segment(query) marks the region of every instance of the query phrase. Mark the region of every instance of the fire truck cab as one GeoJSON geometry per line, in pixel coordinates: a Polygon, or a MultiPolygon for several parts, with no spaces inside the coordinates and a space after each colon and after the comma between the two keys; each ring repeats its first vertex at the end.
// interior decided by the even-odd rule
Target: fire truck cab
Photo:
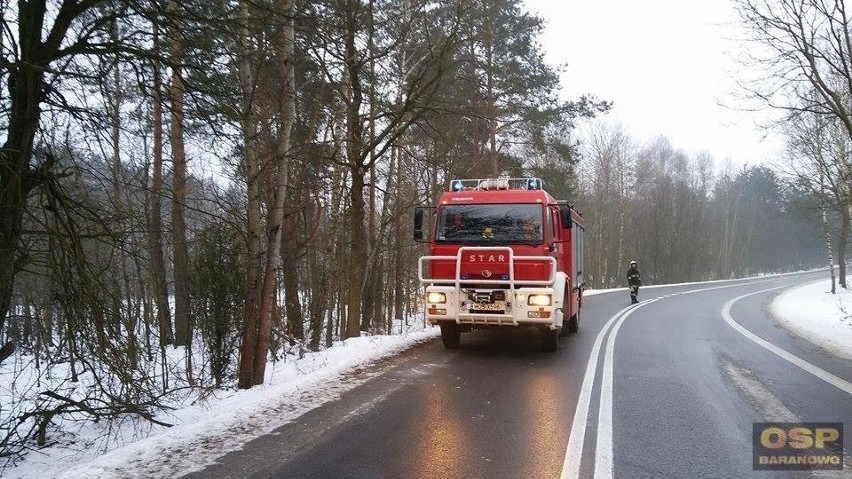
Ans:
{"type": "Polygon", "coordinates": [[[453,179],[448,190],[442,194],[436,207],[418,207],[414,214],[414,240],[429,243],[429,255],[419,258],[418,276],[425,289],[425,314],[428,321],[440,326],[444,346],[451,349],[459,348],[461,333],[480,328],[539,328],[542,333],[544,351],[556,351],[560,337],[578,331],[583,285],[584,222],[581,215],[566,202],[556,200],[543,189],[543,183],[539,178],[453,179]],[[425,226],[430,211],[432,220],[430,226],[425,226]]]}

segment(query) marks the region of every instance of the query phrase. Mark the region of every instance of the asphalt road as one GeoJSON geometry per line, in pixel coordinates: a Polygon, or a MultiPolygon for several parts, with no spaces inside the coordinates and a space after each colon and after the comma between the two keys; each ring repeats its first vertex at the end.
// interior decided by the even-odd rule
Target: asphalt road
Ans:
{"type": "Polygon", "coordinates": [[[462,348],[446,351],[438,339],[370,367],[371,379],[291,423],[247,444],[243,450],[223,456],[217,465],[187,477],[361,478],[533,478],[614,477],[852,477],[851,439],[846,439],[846,470],[833,472],[755,471],[752,466],[752,429],[755,422],[844,422],[846,438],[852,434],[852,361],[840,359],[778,326],[766,310],[773,297],[787,288],[825,275],[810,273],[749,280],[642,289],[640,305],[630,306],[626,291],[589,296],[584,300],[579,333],[563,339],[556,354],[539,352],[540,339],[534,331],[519,336],[490,331],[462,334],[462,348]]]}

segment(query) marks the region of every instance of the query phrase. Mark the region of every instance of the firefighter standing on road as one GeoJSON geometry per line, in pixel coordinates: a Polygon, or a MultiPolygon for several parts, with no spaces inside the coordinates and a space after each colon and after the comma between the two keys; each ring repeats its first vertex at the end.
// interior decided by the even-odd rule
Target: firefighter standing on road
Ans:
{"type": "Polygon", "coordinates": [[[636,261],[631,261],[629,268],[627,272],[627,279],[629,287],[630,295],[632,304],[635,304],[639,302],[637,298],[639,287],[641,284],[641,278],[637,263],[636,261]]]}

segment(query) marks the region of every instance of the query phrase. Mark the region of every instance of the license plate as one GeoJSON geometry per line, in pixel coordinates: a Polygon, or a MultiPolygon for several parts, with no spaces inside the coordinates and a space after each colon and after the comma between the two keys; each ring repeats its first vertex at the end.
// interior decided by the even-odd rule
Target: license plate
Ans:
{"type": "Polygon", "coordinates": [[[505,306],[503,302],[495,302],[493,303],[472,303],[470,310],[476,310],[497,311],[501,311],[505,310],[505,306]]]}

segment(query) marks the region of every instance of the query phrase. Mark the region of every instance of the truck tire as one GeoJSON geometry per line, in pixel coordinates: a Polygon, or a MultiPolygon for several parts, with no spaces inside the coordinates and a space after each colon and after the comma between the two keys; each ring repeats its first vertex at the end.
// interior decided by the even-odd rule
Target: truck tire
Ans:
{"type": "Polygon", "coordinates": [[[542,329],[542,350],[545,352],[555,352],[558,348],[559,343],[560,329],[548,330],[550,329],[542,329]]]}
{"type": "Polygon", "coordinates": [[[560,330],[560,336],[565,337],[566,337],[572,332],[570,329],[570,324],[571,320],[567,318],[563,317],[562,326],[560,330]]]}
{"type": "Polygon", "coordinates": [[[458,324],[454,322],[441,322],[440,325],[442,341],[446,349],[456,349],[460,347],[460,329],[458,324]]]}
{"type": "Polygon", "coordinates": [[[569,317],[565,316],[564,312],[569,310],[569,306],[570,296],[566,290],[563,302],[563,317],[561,333],[560,333],[562,337],[566,337],[572,333],[576,333],[578,328],[579,310],[576,315],[569,317]]]}
{"type": "Polygon", "coordinates": [[[579,309],[576,314],[570,318],[567,322],[567,330],[568,334],[572,334],[577,332],[579,324],[580,314],[579,309]]]}

